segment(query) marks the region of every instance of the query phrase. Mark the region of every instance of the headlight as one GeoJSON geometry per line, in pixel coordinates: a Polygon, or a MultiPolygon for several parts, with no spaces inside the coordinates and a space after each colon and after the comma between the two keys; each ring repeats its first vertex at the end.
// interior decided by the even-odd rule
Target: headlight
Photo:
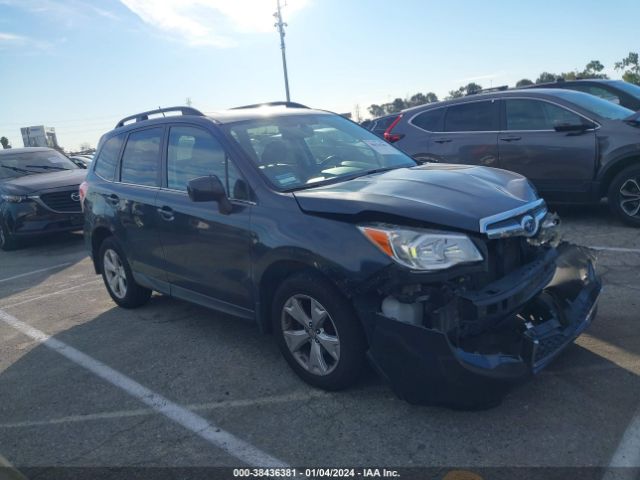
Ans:
{"type": "Polygon", "coordinates": [[[375,225],[371,226],[359,226],[360,231],[386,254],[399,263],[414,270],[442,270],[458,264],[481,261],[483,257],[468,236],[461,234],[414,229],[385,225],[375,225]]]}
{"type": "Polygon", "coordinates": [[[27,199],[29,197],[25,196],[17,195],[12,195],[2,194],[0,197],[4,200],[10,203],[19,203],[27,199]]]}

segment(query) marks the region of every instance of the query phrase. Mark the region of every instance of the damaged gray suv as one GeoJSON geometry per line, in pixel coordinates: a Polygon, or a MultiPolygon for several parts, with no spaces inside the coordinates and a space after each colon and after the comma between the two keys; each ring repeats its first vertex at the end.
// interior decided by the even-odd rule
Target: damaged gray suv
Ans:
{"type": "Polygon", "coordinates": [[[123,308],[141,307],[156,291],[254,321],[262,331],[272,333],[291,368],[307,383],[328,390],[344,389],[356,381],[368,359],[399,396],[411,402],[473,407],[496,403],[507,387],[540,371],[587,327],[594,317],[601,287],[590,251],[554,240],[556,220],[525,178],[513,172],[477,166],[435,164],[423,166],[363,128],[337,115],[292,104],[244,107],[207,116],[186,106],[129,116],[103,137],[80,191],[85,214],[86,245],[112,299],[123,308]],[[167,110],[182,114],[164,117],[167,110]]]}

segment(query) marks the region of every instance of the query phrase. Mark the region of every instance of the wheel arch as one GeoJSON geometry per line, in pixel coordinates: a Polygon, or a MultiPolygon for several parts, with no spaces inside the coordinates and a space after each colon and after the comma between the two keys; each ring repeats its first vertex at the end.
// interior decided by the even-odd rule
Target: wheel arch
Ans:
{"type": "Polygon", "coordinates": [[[113,234],[110,229],[104,226],[100,226],[93,230],[91,237],[91,255],[95,270],[96,274],[101,274],[101,263],[98,258],[100,247],[106,238],[113,236],[113,234]]]}
{"type": "Polygon", "coordinates": [[[616,176],[625,169],[631,166],[636,165],[640,166],[640,151],[639,153],[626,156],[610,163],[602,174],[600,181],[600,185],[599,198],[603,198],[606,197],[611,183],[616,176]]]}

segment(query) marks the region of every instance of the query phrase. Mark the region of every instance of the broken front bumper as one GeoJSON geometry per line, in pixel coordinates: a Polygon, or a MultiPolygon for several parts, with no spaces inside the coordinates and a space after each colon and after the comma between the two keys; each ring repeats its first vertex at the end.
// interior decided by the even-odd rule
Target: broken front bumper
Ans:
{"type": "Polygon", "coordinates": [[[398,396],[412,403],[444,404],[464,408],[481,407],[497,403],[507,388],[515,382],[527,378],[543,369],[570,343],[586,329],[595,316],[601,284],[594,267],[595,258],[590,250],[563,243],[544,258],[520,268],[508,276],[477,291],[459,293],[459,300],[475,313],[474,323],[479,329],[461,339],[434,328],[401,322],[378,313],[370,316],[370,359],[379,372],[387,379],[398,396]]]}

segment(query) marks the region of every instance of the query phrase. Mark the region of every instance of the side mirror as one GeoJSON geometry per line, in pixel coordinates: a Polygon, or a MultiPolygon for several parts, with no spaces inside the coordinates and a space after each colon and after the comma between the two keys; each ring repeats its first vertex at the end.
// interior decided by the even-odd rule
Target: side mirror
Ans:
{"type": "Polygon", "coordinates": [[[204,202],[217,201],[220,213],[227,215],[231,213],[233,207],[227,196],[223,185],[216,175],[200,177],[190,180],[188,183],[187,189],[189,197],[193,202],[204,202]]]}

